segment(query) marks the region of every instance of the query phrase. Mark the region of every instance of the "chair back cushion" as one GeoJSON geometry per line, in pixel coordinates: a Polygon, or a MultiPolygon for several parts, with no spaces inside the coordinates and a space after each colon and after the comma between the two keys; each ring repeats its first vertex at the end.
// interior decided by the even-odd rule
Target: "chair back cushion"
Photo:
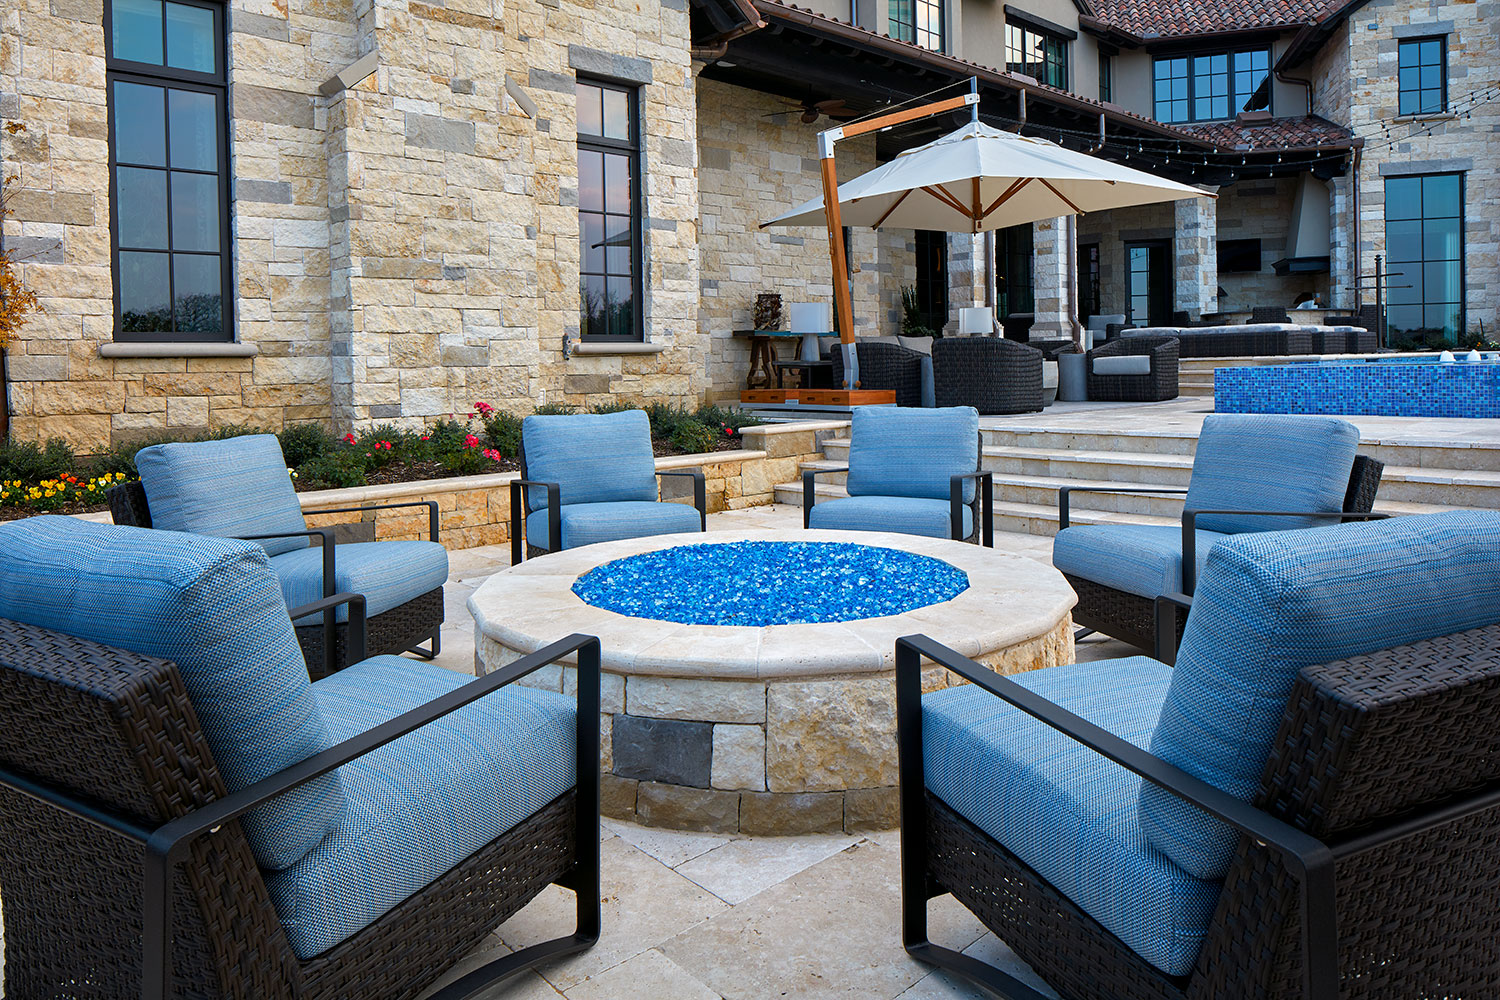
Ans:
{"type": "MultiPolygon", "coordinates": [[[[853,410],[847,491],[851,496],[870,495],[949,499],[952,475],[977,471],[979,452],[979,413],[971,406],[930,409],[866,406],[853,410]]],[[[965,482],[963,498],[966,503],[973,500],[975,484],[972,479],[965,482]]]]}
{"type": "MultiPolygon", "coordinates": [[[[1341,511],[1359,438],[1357,427],[1344,420],[1323,416],[1263,414],[1216,414],[1206,417],[1198,442],[1185,509],[1192,510],[1341,511]]],[[[1265,531],[1327,524],[1327,519],[1220,515],[1198,518],[1197,528],[1221,532],[1265,531]]]]}
{"type": "MultiPolygon", "coordinates": [[[[228,537],[298,531],[307,529],[277,438],[264,434],[209,441],[153,445],[137,452],[136,465],[149,501],[153,528],[228,537]]],[[[309,546],[306,536],[261,541],[257,543],[271,556],[309,546]]]]}
{"type": "MultiPolygon", "coordinates": [[[[1500,511],[1457,511],[1295,531],[1243,533],[1214,546],[1198,587],[1169,690],[1150,745],[1155,755],[1244,801],[1252,801],[1271,756],[1272,743],[1298,673],[1305,667],[1500,622],[1500,511]]],[[[1168,793],[1146,785],[1140,795],[1142,824],[1153,844],[1184,869],[1202,878],[1221,878],[1226,873],[1235,842],[1234,832],[1168,793]]]]}
{"type": "MultiPolygon", "coordinates": [[[[533,415],[523,420],[524,479],[560,484],[560,504],[658,500],[649,420],[643,410],[631,410],[609,414],[533,415]]],[[[546,490],[535,488],[526,491],[528,510],[546,507],[546,490]]]]}
{"type": "MultiPolygon", "coordinates": [[[[251,543],[166,531],[98,524],[67,517],[37,517],[0,525],[0,616],[175,662],[229,792],[234,792],[330,747],[276,576],[263,549],[251,543]]],[[[243,817],[243,827],[260,866],[274,871],[292,865],[334,827],[345,805],[337,776],[331,773],[276,798],[243,817]]]]}

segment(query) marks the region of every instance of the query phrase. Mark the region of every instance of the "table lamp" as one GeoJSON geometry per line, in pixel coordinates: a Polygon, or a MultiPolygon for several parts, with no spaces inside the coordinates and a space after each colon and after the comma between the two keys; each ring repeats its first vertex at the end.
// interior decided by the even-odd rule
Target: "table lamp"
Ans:
{"type": "Polygon", "coordinates": [[[967,307],[959,309],[959,335],[964,336],[989,336],[993,334],[995,329],[994,315],[990,307],[967,307]]]}
{"type": "Polygon", "coordinates": [[[802,361],[818,361],[820,356],[818,336],[832,334],[832,313],[830,304],[822,302],[794,302],[789,305],[789,332],[802,334],[800,357],[802,361]]]}

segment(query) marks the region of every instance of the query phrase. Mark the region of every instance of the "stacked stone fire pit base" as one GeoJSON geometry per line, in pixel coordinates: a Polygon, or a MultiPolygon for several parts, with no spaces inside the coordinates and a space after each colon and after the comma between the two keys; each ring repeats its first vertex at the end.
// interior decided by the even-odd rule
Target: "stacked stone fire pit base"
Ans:
{"type": "MultiPolygon", "coordinates": [[[[898,636],[923,632],[1006,674],[1071,662],[1073,592],[1050,565],[968,544],[902,535],[810,531],[760,533],[756,540],[845,542],[899,549],[939,558],[968,574],[969,588],[953,599],[896,615],[840,622],[752,627],[693,625],[624,616],[583,603],[570,589],[581,575],[609,560],[677,545],[746,540],[744,533],[721,532],[636,539],[564,551],[500,572],[471,598],[481,670],[492,670],[573,631],[599,635],[602,648],[602,804],[605,815],[676,829],[767,835],[893,828],[897,823],[894,644],[898,636]]],[[[523,683],[571,693],[576,685],[575,668],[561,664],[533,674],[523,683]]],[[[947,672],[931,667],[923,683],[930,690],[950,683],[947,672]]]]}

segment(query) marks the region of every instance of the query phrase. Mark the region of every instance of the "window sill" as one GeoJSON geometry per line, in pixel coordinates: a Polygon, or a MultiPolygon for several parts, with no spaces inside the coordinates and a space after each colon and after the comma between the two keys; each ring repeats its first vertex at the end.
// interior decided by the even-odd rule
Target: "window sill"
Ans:
{"type": "Polygon", "coordinates": [[[670,345],[660,342],[583,342],[574,343],[571,349],[571,356],[610,355],[638,355],[663,353],[670,345]]]}
{"type": "Polygon", "coordinates": [[[1440,121],[1453,121],[1461,117],[1454,111],[1441,111],[1439,112],[1399,115],[1392,119],[1393,123],[1401,124],[1440,121]]]}
{"type": "Polygon", "coordinates": [[[108,342],[99,345],[98,353],[103,358],[252,358],[259,354],[258,346],[252,343],[170,342],[108,342]]]}

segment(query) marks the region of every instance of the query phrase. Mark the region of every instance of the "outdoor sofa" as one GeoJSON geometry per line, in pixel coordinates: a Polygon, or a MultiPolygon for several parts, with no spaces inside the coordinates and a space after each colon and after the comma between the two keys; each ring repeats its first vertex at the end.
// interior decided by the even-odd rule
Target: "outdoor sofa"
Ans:
{"type": "Polygon", "coordinates": [[[896,657],[901,816],[903,942],[910,953],[1015,1000],[1039,1000],[1041,993],[992,966],[928,940],[927,901],[950,892],[1066,1000],[1380,1000],[1434,996],[1500,996],[1500,893],[1494,873],[1500,851],[1500,664],[1500,513],[1466,511],[1306,530],[1239,535],[1215,547],[1207,563],[1175,669],[1145,656],[1069,665],[1003,677],[921,635],[897,640],[896,657]],[[971,682],[923,695],[928,660],[971,682]]]}
{"type": "Polygon", "coordinates": [[[1085,353],[1086,386],[1087,398],[1092,401],[1141,402],[1171,400],[1179,395],[1178,340],[1174,337],[1136,337],[1117,337],[1085,353]]]}
{"type": "Polygon", "coordinates": [[[977,413],[972,407],[922,408],[867,406],[853,409],[848,467],[803,471],[804,528],[893,532],[977,542],[993,548],[992,504],[993,475],[981,469],[982,444],[977,413]],[[816,503],[816,476],[845,473],[848,496],[816,503]]]}
{"type": "Polygon", "coordinates": [[[1033,345],[994,337],[950,337],[936,340],[931,347],[934,388],[934,404],[938,407],[969,406],[982,415],[1034,412],[1044,409],[1043,374],[1044,352],[1033,345]]]}
{"type": "Polygon", "coordinates": [[[701,469],[656,470],[649,420],[642,409],[600,414],[532,415],[523,420],[520,454],[521,476],[510,485],[512,563],[519,564],[525,557],[535,557],[588,544],[651,535],[704,531],[706,527],[706,483],[701,469]],[[694,493],[694,506],[659,500],[658,477],[690,478],[694,493]]]}
{"type": "MultiPolygon", "coordinates": [[[[1123,483],[1115,487],[1061,487],[1059,494],[1059,531],[1054,541],[1052,562],[1078,594],[1073,622],[1149,651],[1158,648],[1158,596],[1170,593],[1194,593],[1196,578],[1214,545],[1240,533],[1323,526],[1345,518],[1366,519],[1372,510],[1384,465],[1358,453],[1359,429],[1345,420],[1327,416],[1212,414],[1203,421],[1188,487],[1156,487],[1123,483]],[[1123,523],[1072,525],[1072,496],[1099,493],[1184,496],[1181,526],[1123,523]]],[[[1180,637],[1187,621],[1187,609],[1177,606],[1170,614],[1170,639],[1180,637]]]]}
{"type": "Polygon", "coordinates": [[[307,662],[316,671],[329,672],[347,664],[348,609],[340,605],[335,614],[309,610],[307,606],[341,592],[362,594],[368,618],[367,649],[373,654],[414,652],[431,658],[440,652],[440,631],[444,618],[443,587],[448,575],[447,551],[439,542],[438,507],[433,500],[372,504],[318,511],[319,515],[372,513],[386,510],[425,509],[427,540],[341,542],[335,527],[308,528],[277,438],[263,433],[212,441],[153,445],[135,455],[140,481],[119,484],[107,492],[115,524],[256,540],[270,556],[307,662]],[[312,538],[320,540],[320,547],[309,546],[312,538]]]}
{"type": "MultiPolygon", "coordinates": [[[[895,390],[896,405],[904,407],[934,406],[934,374],[931,347],[925,353],[903,345],[892,338],[860,338],[855,341],[855,353],[859,374],[859,388],[869,390],[895,390]]],[[[832,382],[835,387],[843,387],[844,373],[842,347],[835,343],[830,354],[832,365],[832,382]]]]}
{"type": "Polygon", "coordinates": [[[1294,326],[1287,324],[1261,324],[1255,325],[1195,327],[1191,328],[1157,327],[1125,329],[1125,338],[1170,336],[1179,340],[1179,357],[1186,358],[1257,357],[1320,354],[1373,353],[1380,349],[1378,336],[1369,330],[1352,326],[1294,326]]]}
{"type": "Polygon", "coordinates": [[[551,883],[577,892],[577,930],[475,968],[433,998],[461,1000],[545,960],[588,948],[600,933],[598,798],[600,655],[596,638],[571,635],[477,680],[407,657],[363,655],[364,599],[344,592],[315,602],[321,610],[348,605],[351,666],[311,684],[268,555],[251,542],[99,524],[63,517],[38,517],[0,525],[0,872],[4,895],[6,995],[20,998],[121,997],[259,1000],[413,1000],[551,883]],[[531,672],[576,654],[577,699],[514,683],[531,672]]]}

